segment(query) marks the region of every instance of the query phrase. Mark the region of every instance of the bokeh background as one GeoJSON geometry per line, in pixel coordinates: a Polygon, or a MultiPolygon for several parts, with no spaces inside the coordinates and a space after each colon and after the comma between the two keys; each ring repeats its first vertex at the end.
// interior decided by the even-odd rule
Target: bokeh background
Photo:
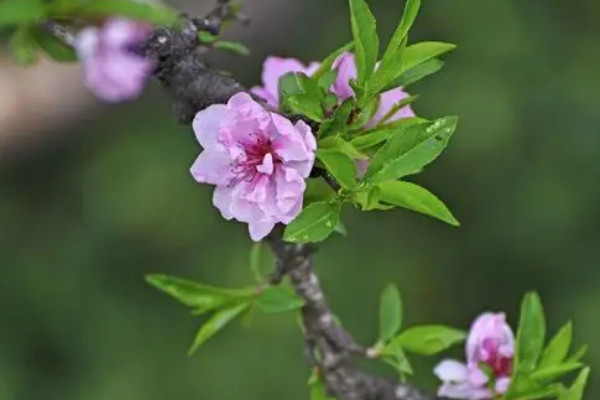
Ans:
{"type": "MultiPolygon", "coordinates": [[[[307,399],[306,379],[309,374],[302,357],[302,343],[295,316],[255,316],[250,325],[234,324],[190,358],[185,354],[201,321],[175,302],[144,284],[143,274],[161,272],[221,285],[248,284],[252,280],[246,264],[251,244],[243,225],[223,221],[211,204],[211,187],[196,185],[187,171],[199,149],[189,128],[175,125],[168,100],[156,84],[135,104],[101,105],[84,90],[78,68],[45,64],[25,72],[5,58],[0,63],[0,339],[0,400],[68,400],[307,399]]],[[[479,311],[504,310],[515,325],[521,297],[526,290],[537,289],[544,300],[551,332],[570,319],[575,321],[576,343],[592,343],[588,361],[599,366],[600,308],[600,135],[600,3],[596,0],[427,0],[411,37],[449,41],[459,45],[441,72],[409,89],[421,95],[414,108],[424,117],[460,114],[460,127],[446,153],[415,180],[444,198],[463,224],[459,230],[406,211],[364,214],[349,210],[344,214],[350,236],[330,239],[317,255],[317,267],[334,307],[346,326],[365,344],[375,339],[379,291],[390,280],[400,285],[405,303],[405,325],[438,322],[466,328],[479,311]]],[[[318,59],[350,38],[345,0],[246,0],[246,11],[255,19],[250,27],[234,27],[227,36],[246,43],[253,51],[251,58],[217,57],[217,63],[248,85],[259,83],[261,62],[267,54],[292,55],[307,60],[318,59]]],[[[403,1],[370,0],[383,37],[388,38],[402,12],[403,1]]],[[[416,359],[418,383],[434,388],[435,382],[429,371],[435,360],[416,359]]],[[[212,3],[207,1],[174,3],[200,16],[212,3]]],[[[587,399],[600,397],[600,381],[593,376],[587,399]]]]}

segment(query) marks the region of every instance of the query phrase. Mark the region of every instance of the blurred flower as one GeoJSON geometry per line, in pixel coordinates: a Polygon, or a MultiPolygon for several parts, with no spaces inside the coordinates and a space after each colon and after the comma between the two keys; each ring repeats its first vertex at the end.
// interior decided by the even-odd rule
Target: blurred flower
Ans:
{"type": "Polygon", "coordinates": [[[143,89],[146,81],[152,71],[153,65],[151,61],[136,53],[135,48],[145,40],[151,32],[151,28],[148,24],[131,21],[126,19],[116,18],[107,21],[100,27],[89,27],[84,29],[77,35],[76,48],[84,69],[86,84],[96,95],[106,101],[115,102],[132,99],[138,96],[143,89]]]}
{"type": "Polygon", "coordinates": [[[301,120],[294,125],[287,119],[277,114],[269,112],[256,102],[246,93],[237,93],[226,104],[213,105],[198,113],[192,123],[197,139],[204,149],[191,167],[191,173],[198,182],[216,185],[213,202],[226,220],[235,219],[249,224],[250,237],[256,241],[261,240],[271,231],[276,223],[289,224],[301,211],[306,179],[313,165],[316,142],[309,126],[301,120]]]}
{"type": "Polygon", "coordinates": [[[470,330],[466,345],[467,365],[454,360],[446,360],[437,365],[434,372],[443,382],[438,392],[438,396],[458,399],[476,400],[485,399],[493,399],[495,395],[504,394],[508,388],[512,371],[514,351],[514,336],[512,330],[507,324],[503,313],[484,313],[476,319],[470,330]]]}
{"type": "Polygon", "coordinates": [[[284,58],[273,56],[268,56],[263,64],[262,79],[263,86],[256,86],[251,88],[251,92],[265,100],[270,105],[277,108],[279,104],[278,83],[280,78],[284,75],[290,72],[301,72],[310,76],[319,68],[319,62],[311,62],[308,66],[304,66],[301,62],[293,58],[284,58]]]}
{"type": "MultiPolygon", "coordinates": [[[[338,71],[338,75],[332,86],[332,90],[342,101],[354,95],[354,91],[350,84],[351,80],[356,79],[357,73],[354,54],[348,52],[344,52],[337,58],[332,67],[338,71]]],[[[379,107],[371,119],[366,125],[367,128],[373,127],[383,119],[388,113],[393,111],[393,107],[401,101],[410,96],[399,87],[385,92],[381,93],[379,107]]],[[[386,119],[386,122],[392,122],[404,118],[415,117],[415,114],[410,106],[406,105],[395,112],[390,117],[386,119]]]]}

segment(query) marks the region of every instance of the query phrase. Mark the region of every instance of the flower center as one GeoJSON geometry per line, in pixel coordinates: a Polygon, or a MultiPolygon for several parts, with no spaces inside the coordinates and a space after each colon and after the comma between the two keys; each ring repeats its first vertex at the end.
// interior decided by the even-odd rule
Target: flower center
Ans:
{"type": "Polygon", "coordinates": [[[281,163],[274,150],[270,139],[261,135],[252,134],[247,142],[241,143],[243,147],[243,151],[234,161],[232,165],[232,171],[237,177],[236,181],[244,180],[250,182],[254,182],[262,176],[272,174],[276,164],[281,163]]]}
{"type": "Polygon", "coordinates": [[[496,378],[501,377],[506,377],[512,375],[512,357],[508,357],[500,354],[499,349],[499,343],[494,340],[484,340],[483,344],[482,344],[487,353],[486,359],[481,361],[490,367],[494,373],[496,378]]]}

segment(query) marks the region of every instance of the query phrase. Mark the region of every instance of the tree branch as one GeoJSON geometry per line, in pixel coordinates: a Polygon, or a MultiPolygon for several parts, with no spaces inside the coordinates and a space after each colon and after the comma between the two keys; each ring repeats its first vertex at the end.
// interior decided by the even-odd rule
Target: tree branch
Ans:
{"type": "MultiPolygon", "coordinates": [[[[353,359],[356,354],[368,357],[365,348],[356,343],[351,335],[336,323],[334,314],[330,308],[317,276],[314,272],[312,255],[316,249],[313,245],[287,243],[282,239],[283,227],[278,225],[268,238],[268,242],[276,257],[276,268],[270,282],[277,285],[287,275],[297,293],[305,302],[302,312],[305,340],[312,364],[320,371],[329,393],[340,400],[439,400],[434,396],[426,394],[411,386],[369,374],[357,368],[353,359]]],[[[182,28],[157,28],[141,50],[146,56],[156,61],[154,75],[170,93],[173,99],[175,115],[179,122],[189,125],[197,112],[212,104],[225,103],[232,95],[243,90],[243,86],[231,77],[218,73],[207,64],[206,57],[208,48],[200,43],[198,35],[199,29],[217,34],[223,25],[233,19],[240,19],[228,0],[218,0],[218,6],[203,19],[192,19],[182,15],[182,28]]],[[[74,44],[72,36],[58,24],[50,21],[44,25],[46,29],[70,46],[74,44]]],[[[333,188],[340,188],[326,173],[325,178],[333,188]]]]}

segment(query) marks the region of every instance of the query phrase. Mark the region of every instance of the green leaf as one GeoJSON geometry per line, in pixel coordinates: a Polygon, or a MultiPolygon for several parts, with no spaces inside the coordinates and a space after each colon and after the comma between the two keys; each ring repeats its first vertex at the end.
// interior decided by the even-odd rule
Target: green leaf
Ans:
{"type": "Polygon", "coordinates": [[[199,313],[205,312],[252,296],[254,293],[254,288],[240,289],[226,289],[209,286],[188,280],[164,275],[155,274],[146,276],[146,281],[156,288],[173,297],[185,305],[193,308],[199,313]]]}
{"type": "Polygon", "coordinates": [[[314,95],[309,93],[301,93],[303,94],[298,94],[287,97],[285,103],[293,113],[297,113],[305,116],[312,120],[319,122],[323,121],[325,117],[322,107],[320,97],[314,95]]]}
{"type": "Polygon", "coordinates": [[[561,394],[564,390],[564,386],[561,384],[553,384],[543,388],[534,388],[514,394],[507,393],[503,399],[532,400],[539,400],[544,399],[553,398],[561,394]]]}
{"type": "Polygon", "coordinates": [[[394,57],[408,33],[415,20],[421,5],[421,0],[407,0],[405,6],[402,18],[387,47],[382,60],[382,64],[386,63],[394,57]]]}
{"type": "Polygon", "coordinates": [[[353,159],[358,159],[365,160],[369,158],[367,155],[359,151],[349,142],[348,142],[338,135],[334,136],[330,136],[324,139],[318,141],[318,149],[331,150],[336,150],[345,154],[349,157],[353,159]]]}
{"type": "Polygon", "coordinates": [[[366,182],[376,183],[384,181],[397,179],[418,172],[437,157],[447,145],[449,140],[455,129],[458,121],[458,117],[445,117],[428,123],[409,125],[402,135],[396,135],[391,139],[374,155],[364,178],[366,182]]]}
{"type": "Polygon", "coordinates": [[[459,223],[442,201],[433,194],[424,188],[410,182],[398,181],[383,182],[378,184],[380,191],[380,197],[381,201],[427,215],[436,218],[453,226],[459,226],[459,223]]]}
{"type": "Polygon", "coordinates": [[[456,344],[463,342],[466,338],[466,332],[449,327],[438,325],[430,325],[428,326],[419,326],[407,329],[399,335],[394,338],[388,346],[400,345],[404,349],[410,352],[423,355],[432,355],[440,352],[456,344]]]}
{"type": "Polygon", "coordinates": [[[297,243],[316,242],[324,241],[335,229],[339,221],[341,210],[341,204],[332,202],[314,202],[303,209],[301,213],[287,226],[284,235],[284,240],[297,243]]]}
{"type": "Polygon", "coordinates": [[[341,151],[335,149],[331,150],[327,149],[318,149],[316,154],[318,158],[325,166],[327,170],[336,180],[342,188],[350,190],[357,186],[356,178],[357,174],[355,161],[346,154],[341,151]]]}
{"type": "Polygon", "coordinates": [[[584,344],[576,351],[570,356],[568,357],[566,361],[569,362],[576,362],[580,360],[584,357],[587,352],[588,348],[588,344],[584,344]]]}
{"type": "Polygon", "coordinates": [[[59,39],[39,28],[33,30],[33,35],[38,45],[53,59],[60,62],[76,62],[78,59],[76,51],[71,47],[66,45],[59,39]]]}
{"type": "Polygon", "coordinates": [[[424,124],[427,121],[421,118],[413,117],[415,118],[405,118],[395,121],[391,124],[387,124],[368,131],[361,135],[355,137],[350,142],[357,150],[361,150],[370,148],[380,144],[393,137],[393,136],[403,134],[408,127],[412,125],[424,124]]]}
{"type": "MultiPolygon", "coordinates": [[[[349,118],[354,106],[354,102],[353,98],[346,99],[336,110],[331,118],[323,122],[319,128],[318,137],[323,138],[334,135],[341,135],[345,133],[347,128],[349,118]]],[[[319,145],[322,141],[322,140],[319,141],[319,145]]],[[[337,96],[336,101],[337,103],[337,96]]]]}
{"type": "Polygon", "coordinates": [[[549,366],[544,368],[540,368],[535,371],[530,375],[530,379],[539,383],[545,384],[553,381],[573,371],[581,368],[584,364],[577,362],[572,362],[549,366]]]}
{"type": "Polygon", "coordinates": [[[313,375],[309,381],[310,389],[310,400],[335,400],[335,398],[328,396],[323,382],[317,375],[313,375]]]}
{"type": "Polygon", "coordinates": [[[194,342],[188,353],[190,355],[195,352],[198,348],[217,333],[249,307],[250,303],[244,302],[245,303],[236,304],[222,309],[218,311],[202,325],[197,334],[194,342]]]}
{"type": "Polygon", "coordinates": [[[536,366],[544,345],[546,330],[545,318],[543,308],[539,296],[535,293],[531,292],[526,295],[522,303],[519,328],[517,334],[517,339],[515,359],[515,370],[519,372],[532,372],[536,366]]]}
{"type": "Polygon", "coordinates": [[[412,376],[414,373],[412,366],[408,357],[400,345],[392,346],[383,355],[382,360],[386,363],[394,368],[398,373],[400,377],[401,381],[405,381],[407,376],[408,375],[412,376]]]}
{"type": "Polygon", "coordinates": [[[264,313],[280,313],[300,309],[304,304],[304,300],[296,294],[292,288],[284,285],[274,286],[268,287],[255,299],[255,303],[264,313]]]}
{"type": "Polygon", "coordinates": [[[24,27],[16,30],[12,37],[11,36],[10,45],[13,56],[18,63],[22,65],[32,65],[38,60],[38,47],[32,34],[31,29],[24,27]]]}
{"type": "Polygon", "coordinates": [[[403,72],[383,89],[385,91],[399,87],[406,87],[422,79],[439,71],[445,63],[439,59],[433,58],[403,72]]]}
{"type": "Polygon", "coordinates": [[[364,211],[377,210],[388,210],[393,208],[393,206],[383,204],[380,202],[381,198],[380,190],[378,186],[366,185],[361,188],[361,190],[352,193],[352,197],[353,201],[359,205],[360,209],[364,211]]]}
{"type": "Polygon", "coordinates": [[[392,338],[401,328],[403,312],[402,303],[400,293],[395,284],[388,284],[381,294],[379,316],[379,341],[383,343],[392,338]]]}
{"type": "Polygon", "coordinates": [[[564,393],[560,396],[559,400],[579,400],[583,399],[583,396],[589,375],[590,371],[589,366],[581,371],[573,385],[564,393]]]}
{"type": "Polygon", "coordinates": [[[306,181],[307,185],[306,189],[304,193],[304,201],[305,207],[311,203],[321,201],[328,202],[335,201],[337,194],[331,187],[321,176],[317,178],[308,178],[306,181]]]}
{"type": "Polygon", "coordinates": [[[221,40],[217,40],[219,41],[214,42],[213,47],[217,49],[233,53],[237,55],[244,56],[248,56],[250,53],[249,49],[244,45],[240,43],[229,41],[221,40]]]}
{"type": "Polygon", "coordinates": [[[38,22],[44,19],[46,15],[44,4],[41,0],[0,0],[0,26],[7,25],[23,25],[38,22]]]}
{"type": "Polygon", "coordinates": [[[79,5],[78,13],[87,16],[112,16],[117,15],[136,20],[146,21],[162,25],[173,25],[177,23],[179,19],[179,13],[175,10],[167,6],[158,3],[150,2],[142,2],[135,0],[95,0],[90,2],[86,2],[79,5]]]}
{"type": "Polygon", "coordinates": [[[379,41],[376,30],[376,21],[365,0],[349,0],[351,16],[351,23],[355,47],[355,55],[357,71],[357,86],[364,89],[374,69],[377,59],[378,53],[379,41]]]}
{"type": "Polygon", "coordinates": [[[206,44],[213,43],[218,40],[218,36],[214,35],[209,32],[205,31],[200,31],[199,30],[198,35],[200,42],[206,44]]]}
{"type": "Polygon", "coordinates": [[[326,57],[312,76],[312,77],[316,79],[320,79],[324,75],[331,71],[333,64],[340,55],[345,52],[351,50],[354,46],[354,42],[349,42],[334,51],[327,56],[326,57]]]}
{"type": "Polygon", "coordinates": [[[423,63],[455,49],[457,45],[441,42],[421,42],[407,47],[403,55],[402,72],[407,71],[423,63]]]}
{"type": "Polygon", "coordinates": [[[538,365],[538,369],[541,369],[559,364],[566,358],[571,344],[572,339],[573,327],[572,322],[568,322],[565,326],[562,327],[543,352],[538,365]]]}

